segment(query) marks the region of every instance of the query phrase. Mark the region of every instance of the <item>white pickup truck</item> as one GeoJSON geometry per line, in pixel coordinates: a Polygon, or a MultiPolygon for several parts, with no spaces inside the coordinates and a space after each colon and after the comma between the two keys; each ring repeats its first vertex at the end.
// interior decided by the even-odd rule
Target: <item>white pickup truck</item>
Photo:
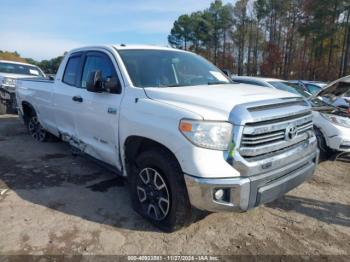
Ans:
{"type": "Polygon", "coordinates": [[[0,60],[0,114],[16,112],[16,105],[15,92],[16,80],[22,78],[33,78],[37,77],[41,78],[45,78],[45,75],[39,67],[30,64],[24,63],[5,60],[0,60]]]}
{"type": "Polygon", "coordinates": [[[191,207],[209,211],[243,211],[274,200],[303,182],[313,174],[318,161],[318,150],[312,122],[312,114],[308,103],[301,97],[282,91],[242,84],[235,84],[213,65],[203,58],[190,52],[162,47],[113,45],[85,47],[70,51],[64,58],[54,81],[29,79],[18,82],[17,97],[20,113],[32,136],[39,141],[44,141],[50,133],[68,142],[80,152],[101,161],[128,178],[133,207],[137,212],[163,230],[173,231],[190,222],[191,207]]]}

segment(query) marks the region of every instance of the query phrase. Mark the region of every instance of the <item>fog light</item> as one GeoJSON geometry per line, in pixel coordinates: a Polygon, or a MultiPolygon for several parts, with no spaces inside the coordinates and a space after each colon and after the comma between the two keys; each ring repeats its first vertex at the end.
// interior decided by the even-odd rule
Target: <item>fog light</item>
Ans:
{"type": "Polygon", "coordinates": [[[224,195],[224,191],[223,189],[219,189],[215,191],[214,196],[216,200],[223,200],[224,195]]]}

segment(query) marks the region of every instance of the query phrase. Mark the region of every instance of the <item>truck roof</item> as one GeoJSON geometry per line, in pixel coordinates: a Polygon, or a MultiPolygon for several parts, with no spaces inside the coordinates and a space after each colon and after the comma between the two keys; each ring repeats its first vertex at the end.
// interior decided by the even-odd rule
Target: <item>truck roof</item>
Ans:
{"type": "Polygon", "coordinates": [[[181,51],[186,52],[183,50],[177,49],[169,47],[165,47],[153,45],[138,45],[120,44],[113,44],[109,45],[99,45],[85,46],[73,49],[69,53],[80,51],[82,51],[95,48],[116,49],[117,50],[141,50],[139,49],[146,50],[160,50],[177,51],[181,51]]]}
{"type": "Polygon", "coordinates": [[[165,47],[153,45],[133,45],[122,44],[118,45],[114,45],[112,46],[118,50],[126,50],[139,49],[162,50],[180,50],[178,49],[177,49],[169,47],[165,47]]]}

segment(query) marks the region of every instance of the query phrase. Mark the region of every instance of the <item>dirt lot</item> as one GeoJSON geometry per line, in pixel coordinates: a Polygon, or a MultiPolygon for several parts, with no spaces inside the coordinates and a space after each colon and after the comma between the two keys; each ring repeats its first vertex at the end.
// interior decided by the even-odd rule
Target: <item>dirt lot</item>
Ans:
{"type": "Polygon", "coordinates": [[[222,254],[329,254],[350,254],[350,163],[329,161],[321,164],[312,180],[295,189],[283,198],[271,204],[241,214],[229,213],[211,214],[200,219],[189,227],[171,234],[165,234],[148,224],[131,209],[127,188],[124,181],[108,171],[92,162],[80,157],[73,157],[67,145],[61,142],[37,143],[29,136],[16,116],[0,116],[0,254],[164,254],[222,254]]]}

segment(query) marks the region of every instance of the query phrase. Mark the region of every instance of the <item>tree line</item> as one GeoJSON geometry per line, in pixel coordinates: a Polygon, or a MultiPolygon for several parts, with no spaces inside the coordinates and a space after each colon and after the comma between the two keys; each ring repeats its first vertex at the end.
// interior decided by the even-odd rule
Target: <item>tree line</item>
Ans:
{"type": "Polygon", "coordinates": [[[171,46],[192,51],[204,56],[221,68],[230,70],[233,74],[244,75],[277,77],[287,79],[332,80],[350,73],[350,0],[239,0],[234,3],[223,4],[221,0],[215,0],[207,9],[187,14],[183,14],[175,21],[168,37],[168,41],[171,46]]]}
{"type": "Polygon", "coordinates": [[[37,61],[31,58],[24,58],[17,52],[1,51],[0,49],[0,60],[6,60],[20,62],[32,64],[38,66],[47,74],[56,74],[56,73],[61,62],[64,56],[60,56],[47,60],[45,60],[37,61]]]}

